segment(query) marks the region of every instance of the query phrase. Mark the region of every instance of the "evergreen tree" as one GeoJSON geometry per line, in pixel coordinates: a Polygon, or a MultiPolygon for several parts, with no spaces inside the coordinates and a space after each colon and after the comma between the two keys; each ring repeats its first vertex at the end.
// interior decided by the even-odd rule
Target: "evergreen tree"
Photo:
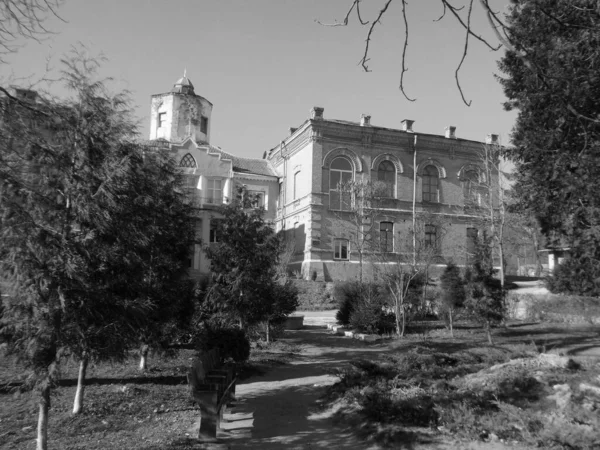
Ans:
{"type": "Polygon", "coordinates": [[[491,238],[484,232],[477,240],[473,262],[467,277],[467,297],[465,306],[473,319],[481,324],[486,331],[489,344],[493,346],[493,341],[491,333],[491,329],[493,325],[501,323],[504,318],[505,313],[504,300],[504,291],[499,280],[494,277],[495,270],[493,266],[493,260],[492,249],[493,243],[491,238]]]}
{"type": "Polygon", "coordinates": [[[509,37],[515,47],[501,59],[500,68],[507,76],[500,80],[509,101],[504,105],[508,110],[516,109],[519,113],[512,136],[513,147],[506,148],[506,155],[516,163],[517,169],[515,190],[522,209],[532,211],[539,221],[542,231],[551,246],[571,247],[567,278],[577,279],[576,283],[567,284],[562,287],[576,294],[600,296],[600,197],[597,192],[600,175],[600,107],[597,99],[600,95],[600,9],[596,0],[528,0],[514,3],[507,20],[509,37]]]}
{"type": "Polygon", "coordinates": [[[277,283],[277,265],[281,244],[280,238],[263,219],[264,212],[263,208],[251,208],[252,202],[241,189],[237,199],[230,204],[222,206],[219,210],[221,218],[217,219],[216,232],[219,238],[219,243],[204,246],[207,257],[211,260],[212,284],[207,298],[210,311],[223,313],[231,319],[238,322],[243,330],[248,325],[285,316],[294,311],[297,305],[297,293],[286,283],[277,283]]]}
{"type": "Polygon", "coordinates": [[[77,54],[64,60],[63,83],[74,95],[63,101],[40,96],[34,101],[8,96],[1,99],[2,115],[0,138],[0,275],[7,294],[2,319],[2,334],[9,336],[9,349],[17,353],[32,372],[31,382],[39,391],[38,449],[46,448],[50,393],[57,380],[60,357],[69,354],[80,360],[80,374],[74,412],[82,411],[85,370],[90,359],[121,358],[140,337],[138,332],[154,322],[151,313],[162,309],[156,300],[162,296],[181,264],[165,269],[169,262],[178,261],[183,255],[183,243],[189,252],[189,232],[183,232],[182,245],[173,244],[180,230],[189,230],[190,215],[184,212],[182,200],[165,211],[155,209],[174,203],[178,197],[169,191],[175,185],[161,182],[157,177],[164,167],[147,171],[153,166],[144,162],[143,150],[135,143],[135,127],[130,117],[126,95],[109,95],[103,83],[94,80],[98,63],[77,54]],[[149,264],[146,256],[154,251],[161,254],[161,264],[149,264]],[[152,284],[153,296],[148,296],[147,280],[151,273],[162,282],[152,284]],[[161,218],[151,225],[147,216],[161,218]],[[137,202],[147,208],[132,208],[137,202]],[[158,251],[149,248],[164,243],[158,251]]]}
{"type": "Polygon", "coordinates": [[[441,286],[442,290],[440,310],[447,322],[452,337],[454,337],[453,329],[455,316],[458,309],[464,306],[465,296],[465,284],[460,272],[460,268],[450,260],[441,277],[441,286]]]}

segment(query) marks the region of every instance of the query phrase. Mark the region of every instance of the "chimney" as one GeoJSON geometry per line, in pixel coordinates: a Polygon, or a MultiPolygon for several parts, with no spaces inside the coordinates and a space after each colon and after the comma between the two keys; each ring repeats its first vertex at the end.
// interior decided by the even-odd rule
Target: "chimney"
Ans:
{"type": "Polygon", "coordinates": [[[456,133],[455,135],[456,127],[457,126],[447,126],[445,129],[445,137],[449,139],[456,139],[456,133]]]}
{"type": "Polygon", "coordinates": [[[370,121],[371,117],[370,115],[362,114],[361,113],[360,125],[363,126],[370,126],[370,121]]]}
{"type": "Polygon", "coordinates": [[[298,129],[294,127],[290,127],[289,130],[289,134],[290,136],[298,129]]]}
{"type": "Polygon", "coordinates": [[[314,120],[322,120],[323,118],[323,116],[324,108],[315,106],[311,110],[311,119],[314,120]]]}
{"type": "Polygon", "coordinates": [[[414,132],[412,128],[415,121],[413,120],[408,119],[404,119],[401,123],[402,123],[403,130],[407,132],[414,132]]]}
{"type": "Polygon", "coordinates": [[[499,139],[498,141],[499,136],[496,134],[488,134],[486,137],[486,144],[490,144],[494,145],[499,143],[499,139]]]}

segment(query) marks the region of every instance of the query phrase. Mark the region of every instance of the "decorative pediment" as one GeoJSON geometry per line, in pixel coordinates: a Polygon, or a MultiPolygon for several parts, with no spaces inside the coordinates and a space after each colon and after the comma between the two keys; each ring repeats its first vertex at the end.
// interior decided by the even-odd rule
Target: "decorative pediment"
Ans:
{"type": "Polygon", "coordinates": [[[329,168],[333,160],[337,157],[345,157],[350,160],[354,167],[354,171],[358,173],[363,171],[362,163],[359,157],[352,151],[347,148],[341,147],[332,150],[324,157],[323,164],[323,168],[329,168]]]}
{"type": "Polygon", "coordinates": [[[447,177],[446,169],[444,167],[440,162],[434,159],[430,158],[427,159],[420,162],[417,168],[417,174],[421,177],[423,173],[423,169],[428,166],[431,165],[437,168],[439,174],[439,178],[442,179],[447,177]]]}
{"type": "Polygon", "coordinates": [[[396,169],[396,173],[399,174],[404,172],[403,166],[400,160],[395,156],[391,154],[381,154],[374,158],[372,162],[371,169],[374,170],[378,170],[379,164],[384,161],[389,161],[393,163],[396,169]]]}
{"type": "Polygon", "coordinates": [[[482,169],[482,168],[477,165],[473,164],[464,164],[460,169],[457,174],[457,177],[462,181],[466,179],[466,173],[472,171],[476,172],[479,176],[481,182],[485,182],[485,173],[482,169]]]}

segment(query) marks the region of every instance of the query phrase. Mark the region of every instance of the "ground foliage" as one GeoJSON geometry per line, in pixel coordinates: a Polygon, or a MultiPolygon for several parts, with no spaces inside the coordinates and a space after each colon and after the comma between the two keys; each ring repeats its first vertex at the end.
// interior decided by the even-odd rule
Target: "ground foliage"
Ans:
{"type": "MultiPolygon", "coordinates": [[[[562,368],[544,367],[536,362],[539,354],[536,346],[506,342],[494,347],[483,347],[481,341],[468,343],[461,339],[451,346],[441,337],[421,341],[421,345],[398,349],[398,353],[386,354],[385,359],[352,361],[349,368],[339,370],[340,382],[330,388],[326,398],[328,403],[334,406],[338,421],[349,425],[362,437],[374,440],[391,448],[410,434],[413,440],[418,440],[418,429],[424,427],[452,437],[469,441],[494,439],[523,446],[546,448],[595,449],[599,443],[594,431],[600,423],[598,415],[599,399],[591,401],[577,392],[577,387],[582,381],[598,384],[595,378],[598,366],[589,360],[562,368]],[[547,398],[555,392],[553,385],[567,383],[575,393],[567,409],[561,411],[555,402],[547,398]],[[490,371],[490,367],[511,361],[516,364],[506,364],[490,371]],[[517,361],[525,361],[521,366],[517,361]]],[[[464,338],[464,331],[459,333],[464,338]]]]}
{"type": "Polygon", "coordinates": [[[516,179],[515,190],[522,209],[533,211],[551,245],[570,247],[571,262],[558,272],[559,280],[549,285],[554,289],[574,294],[599,296],[600,291],[600,197],[597,193],[600,176],[600,109],[596,100],[600,94],[600,9],[596,0],[531,0],[514,3],[507,18],[508,34],[515,49],[507,51],[499,64],[504,75],[500,80],[508,100],[504,107],[519,112],[511,139],[513,146],[505,148],[505,155],[516,163],[516,179]]]}

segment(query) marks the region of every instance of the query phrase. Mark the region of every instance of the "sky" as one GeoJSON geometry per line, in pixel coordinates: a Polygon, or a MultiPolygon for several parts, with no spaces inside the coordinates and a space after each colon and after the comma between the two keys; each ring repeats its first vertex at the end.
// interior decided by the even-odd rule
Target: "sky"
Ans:
{"type": "MultiPolygon", "coordinates": [[[[213,103],[211,143],[239,156],[261,158],[264,151],[274,147],[309,116],[312,106],[323,106],[325,118],[359,121],[361,114],[370,114],[373,126],[400,128],[402,119],[413,119],[415,132],[443,134],[446,126],[453,125],[459,138],[482,140],[490,133],[499,134],[502,144],[509,144],[516,113],[503,111],[503,91],[493,74],[500,75],[496,62],[504,51],[494,52],[471,38],[467,57],[459,74],[465,97],[472,102],[470,107],[463,104],[453,76],[463,52],[465,32],[449,14],[437,23],[442,11],[439,0],[408,0],[409,36],[404,88],[415,102],[407,101],[398,89],[404,31],[400,0],[395,0],[372,36],[368,74],[358,64],[364,51],[367,28],[361,27],[353,14],[347,27],[329,27],[318,24],[315,20],[327,23],[342,21],[352,0],[66,0],[58,11],[60,18],[50,17],[45,24],[53,33],[40,42],[27,41],[0,66],[0,81],[27,85],[59,69],[61,57],[80,41],[92,56],[102,54],[108,58],[102,67],[102,75],[114,78],[113,90],[130,90],[141,137],[148,138],[149,129],[150,95],[169,91],[185,69],[197,93],[213,103]]],[[[385,0],[369,0],[362,3],[363,20],[373,20],[385,0]]],[[[476,10],[472,20],[476,31],[495,42],[493,36],[480,12],[476,10]]],[[[506,0],[491,1],[498,11],[505,11],[506,0]]]]}

